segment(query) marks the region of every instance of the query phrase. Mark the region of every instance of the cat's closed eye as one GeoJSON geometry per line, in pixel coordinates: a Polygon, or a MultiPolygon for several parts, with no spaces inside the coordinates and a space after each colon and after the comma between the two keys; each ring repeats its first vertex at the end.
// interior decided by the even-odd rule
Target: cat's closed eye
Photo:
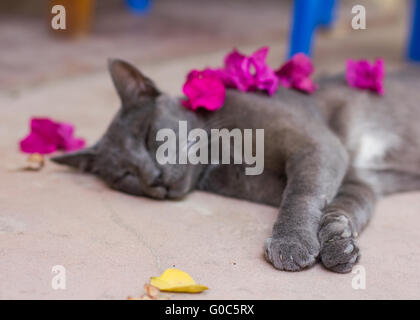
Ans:
{"type": "Polygon", "coordinates": [[[153,141],[151,139],[153,138],[151,132],[152,128],[151,124],[149,124],[146,131],[144,139],[144,144],[147,151],[150,152],[151,150],[151,146],[153,141]]]}

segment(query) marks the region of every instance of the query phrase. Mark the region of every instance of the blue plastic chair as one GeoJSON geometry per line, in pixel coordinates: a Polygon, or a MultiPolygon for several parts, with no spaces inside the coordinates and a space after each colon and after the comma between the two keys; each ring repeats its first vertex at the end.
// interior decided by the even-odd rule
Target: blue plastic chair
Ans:
{"type": "Polygon", "coordinates": [[[413,0],[412,16],[410,42],[409,40],[408,51],[408,58],[414,61],[420,61],[420,0],[413,0]]]}
{"type": "MultiPolygon", "coordinates": [[[[297,53],[301,52],[311,56],[312,52],[312,45],[315,36],[316,30],[319,26],[332,27],[335,19],[335,12],[336,0],[294,0],[293,17],[291,29],[291,36],[289,52],[290,57],[297,53]]],[[[408,58],[414,61],[420,61],[420,0],[412,0],[413,2],[410,40],[408,46],[407,54],[408,58]]]]}
{"type": "Polygon", "coordinates": [[[312,44],[315,32],[319,26],[328,27],[332,27],[335,17],[335,10],[336,0],[295,0],[294,2],[292,26],[291,31],[291,37],[289,53],[290,57],[297,53],[302,52],[310,56],[312,53],[312,44]]]}
{"type": "Polygon", "coordinates": [[[151,0],[125,0],[127,5],[131,12],[135,13],[136,14],[142,15],[146,14],[150,11],[151,7],[151,0]]]}

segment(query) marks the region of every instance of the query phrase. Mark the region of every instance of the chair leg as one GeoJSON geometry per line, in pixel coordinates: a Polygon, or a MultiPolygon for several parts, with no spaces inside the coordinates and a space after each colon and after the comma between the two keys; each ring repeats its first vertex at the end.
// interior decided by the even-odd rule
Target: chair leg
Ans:
{"type": "Polygon", "coordinates": [[[413,0],[413,4],[412,11],[413,15],[412,17],[410,42],[408,48],[408,58],[414,61],[420,61],[420,0],[413,0]]]}
{"type": "Polygon", "coordinates": [[[335,20],[335,10],[336,0],[324,0],[319,2],[318,8],[317,13],[318,11],[318,18],[317,25],[327,28],[331,28],[332,27],[335,20]]]}
{"type": "Polygon", "coordinates": [[[294,0],[293,16],[291,30],[290,48],[289,55],[290,57],[297,53],[301,52],[311,56],[312,48],[312,40],[315,29],[317,17],[317,12],[318,0],[294,0]]]}
{"type": "Polygon", "coordinates": [[[151,4],[152,0],[126,0],[126,3],[131,12],[141,15],[145,14],[149,12],[151,8],[151,4]]]}

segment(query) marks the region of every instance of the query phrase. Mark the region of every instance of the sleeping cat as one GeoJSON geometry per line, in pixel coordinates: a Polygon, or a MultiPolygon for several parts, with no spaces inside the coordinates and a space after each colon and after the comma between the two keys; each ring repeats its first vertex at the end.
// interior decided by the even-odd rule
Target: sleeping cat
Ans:
{"type": "Polygon", "coordinates": [[[392,193],[420,189],[420,126],[416,121],[420,116],[420,70],[414,68],[387,76],[386,96],[348,88],[342,76],[319,80],[320,89],[311,96],[280,87],[274,97],[259,93],[244,93],[234,90],[227,90],[224,106],[216,112],[201,110],[192,112],[181,105],[181,100],[162,93],[153,82],[128,63],[118,60],[111,60],[108,65],[113,81],[123,104],[105,134],[95,145],[78,152],[54,157],[53,161],[71,166],[98,175],[112,188],[131,194],[159,199],[179,199],[195,189],[279,207],[279,213],[270,237],[265,242],[265,257],[277,270],[298,271],[313,265],[319,258],[325,267],[335,272],[348,273],[360,258],[355,239],[369,221],[378,197],[392,193]],[[244,165],[160,164],[156,161],[156,151],[161,143],[155,140],[158,129],[167,128],[177,131],[180,120],[188,122],[188,129],[201,128],[208,130],[221,128],[264,129],[264,172],[260,175],[244,175],[244,165]]]}

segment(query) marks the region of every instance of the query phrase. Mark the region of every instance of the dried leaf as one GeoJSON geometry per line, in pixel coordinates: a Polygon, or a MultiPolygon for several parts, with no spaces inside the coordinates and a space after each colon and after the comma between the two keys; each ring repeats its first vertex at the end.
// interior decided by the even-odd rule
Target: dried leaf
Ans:
{"type": "Polygon", "coordinates": [[[139,297],[134,297],[128,296],[127,299],[130,300],[159,300],[164,299],[159,296],[160,291],[159,290],[159,289],[149,284],[145,284],[144,287],[144,289],[146,293],[139,297]]]}
{"type": "Polygon", "coordinates": [[[13,165],[8,166],[7,170],[13,172],[18,171],[39,171],[44,167],[45,163],[44,156],[38,153],[34,153],[30,155],[24,160],[20,160],[16,163],[15,161],[13,165]]]}
{"type": "Polygon", "coordinates": [[[147,295],[143,295],[139,297],[133,297],[129,296],[128,295],[127,300],[152,300],[152,298],[147,295]]]}
{"type": "Polygon", "coordinates": [[[27,159],[27,163],[23,170],[28,171],[38,171],[42,169],[44,167],[45,163],[44,156],[38,153],[32,153],[27,159]]]}
{"type": "Polygon", "coordinates": [[[149,297],[153,299],[157,299],[159,295],[159,289],[149,284],[145,284],[144,287],[144,289],[146,293],[149,297]]]}
{"type": "Polygon", "coordinates": [[[206,286],[198,284],[192,279],[190,275],[185,272],[175,268],[169,268],[159,277],[151,277],[150,284],[155,287],[162,291],[173,292],[194,293],[198,293],[208,289],[206,286]]]}

